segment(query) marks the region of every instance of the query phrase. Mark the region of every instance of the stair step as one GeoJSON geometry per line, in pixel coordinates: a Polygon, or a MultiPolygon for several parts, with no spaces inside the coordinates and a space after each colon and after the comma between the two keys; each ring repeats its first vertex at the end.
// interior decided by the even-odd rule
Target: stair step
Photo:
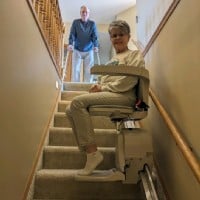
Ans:
{"type": "Polygon", "coordinates": [[[58,104],[58,112],[65,112],[66,111],[66,107],[72,102],[70,101],[66,101],[62,100],[64,101],[59,101],[58,104]]]}
{"type": "MultiPolygon", "coordinates": [[[[44,147],[43,152],[43,164],[42,169],[36,172],[33,195],[33,200],[111,200],[143,200],[139,185],[129,184],[124,184],[120,181],[110,182],[88,182],[75,180],[74,176],[77,172],[77,170],[83,168],[86,161],[86,157],[85,153],[79,151],[78,146],[77,148],[74,135],[72,131],[70,123],[65,113],[66,108],[75,96],[87,93],[92,84],[90,83],[77,83],[67,82],[63,84],[63,90],[61,93],[61,99],[58,103],[58,109],[54,116],[54,127],[51,127],[49,131],[49,145],[44,147]]],[[[104,156],[104,160],[97,168],[97,170],[107,170],[115,167],[115,143],[116,135],[115,124],[111,122],[109,117],[92,116],[91,118],[95,129],[95,135],[99,150],[101,151],[104,156]]]]}
{"type": "MultiPolygon", "coordinates": [[[[72,133],[72,129],[70,128],[66,128],[52,127],[49,132],[49,145],[56,146],[77,146],[74,134],[72,133]]],[[[97,146],[110,147],[115,147],[116,130],[114,129],[95,129],[95,136],[97,144],[97,146]]]]}
{"type": "Polygon", "coordinates": [[[142,200],[140,190],[138,185],[132,184],[123,184],[119,181],[115,182],[101,182],[97,183],[91,182],[80,182],[74,180],[74,176],[77,172],[77,170],[68,170],[70,169],[62,170],[55,169],[53,170],[46,170],[42,169],[37,172],[35,180],[35,184],[34,199],[54,199],[77,200],[142,200]]]}
{"type": "Polygon", "coordinates": [[[88,83],[72,82],[64,82],[63,85],[63,90],[66,91],[88,91],[92,84],[93,83],[88,83]]]}
{"type": "MultiPolygon", "coordinates": [[[[74,147],[54,146],[47,146],[44,148],[43,155],[43,168],[46,169],[80,169],[84,167],[86,160],[86,156],[84,153],[79,151],[78,147],[74,147]]],[[[115,148],[98,147],[100,148],[99,149],[102,153],[104,155],[104,159],[102,163],[96,168],[98,169],[107,169],[114,168],[115,166],[115,148]]]]}
{"type": "Polygon", "coordinates": [[[65,100],[70,101],[76,96],[78,96],[84,94],[88,94],[88,92],[86,91],[62,91],[61,94],[61,100],[65,100]]]}
{"type": "MultiPolygon", "coordinates": [[[[108,117],[97,116],[93,116],[91,117],[93,124],[94,128],[99,129],[115,129],[115,124],[111,122],[110,118],[108,117]]],[[[71,129],[71,125],[65,113],[64,113],[58,112],[60,113],[55,113],[54,118],[54,126],[57,127],[70,127],[71,129]]]]}

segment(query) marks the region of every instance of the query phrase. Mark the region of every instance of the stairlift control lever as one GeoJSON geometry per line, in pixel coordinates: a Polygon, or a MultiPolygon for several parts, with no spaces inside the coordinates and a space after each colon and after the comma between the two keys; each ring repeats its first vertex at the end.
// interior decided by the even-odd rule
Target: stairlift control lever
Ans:
{"type": "Polygon", "coordinates": [[[127,129],[131,129],[135,128],[135,123],[133,119],[128,119],[124,120],[124,127],[127,129]]]}

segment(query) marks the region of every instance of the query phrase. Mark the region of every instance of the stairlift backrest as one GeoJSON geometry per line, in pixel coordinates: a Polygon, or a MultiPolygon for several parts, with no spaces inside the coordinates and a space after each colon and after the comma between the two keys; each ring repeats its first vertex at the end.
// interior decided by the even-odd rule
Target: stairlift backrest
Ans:
{"type": "Polygon", "coordinates": [[[91,115],[100,116],[108,116],[112,118],[113,119],[117,118],[121,119],[129,117],[135,120],[139,120],[145,118],[147,115],[148,104],[149,82],[149,72],[145,68],[141,68],[132,66],[118,65],[119,66],[107,65],[96,65],[91,68],[91,74],[105,75],[120,76],[118,75],[129,76],[137,76],[139,79],[136,90],[136,94],[137,98],[140,103],[140,105],[134,105],[133,107],[126,106],[112,105],[100,105],[90,106],[89,111],[91,115]],[[143,108],[139,106],[141,105],[144,106],[143,108]]]}

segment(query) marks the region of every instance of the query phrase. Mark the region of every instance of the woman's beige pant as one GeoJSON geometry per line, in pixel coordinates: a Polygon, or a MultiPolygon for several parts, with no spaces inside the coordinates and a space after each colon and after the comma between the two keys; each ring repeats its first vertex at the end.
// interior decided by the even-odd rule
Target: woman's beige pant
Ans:
{"type": "Polygon", "coordinates": [[[98,92],[96,93],[90,93],[81,95],[74,98],[73,99],[70,105],[66,108],[66,113],[71,123],[73,131],[75,135],[80,150],[84,150],[84,147],[91,144],[95,144],[94,134],[94,130],[92,122],[91,117],[88,111],[88,107],[94,105],[124,105],[131,106],[133,105],[135,100],[134,97],[127,96],[123,93],[102,92],[98,92]]]}

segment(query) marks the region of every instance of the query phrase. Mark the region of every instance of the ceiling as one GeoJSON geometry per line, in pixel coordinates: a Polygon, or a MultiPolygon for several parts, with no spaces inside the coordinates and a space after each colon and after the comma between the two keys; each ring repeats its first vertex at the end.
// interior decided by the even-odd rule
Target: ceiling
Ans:
{"type": "Polygon", "coordinates": [[[86,5],[90,10],[90,19],[93,19],[96,23],[101,24],[107,24],[114,20],[116,15],[129,8],[135,5],[136,1],[137,0],[58,0],[60,6],[61,12],[62,17],[64,22],[71,22],[75,19],[80,17],[80,8],[82,5],[86,5]]]}

